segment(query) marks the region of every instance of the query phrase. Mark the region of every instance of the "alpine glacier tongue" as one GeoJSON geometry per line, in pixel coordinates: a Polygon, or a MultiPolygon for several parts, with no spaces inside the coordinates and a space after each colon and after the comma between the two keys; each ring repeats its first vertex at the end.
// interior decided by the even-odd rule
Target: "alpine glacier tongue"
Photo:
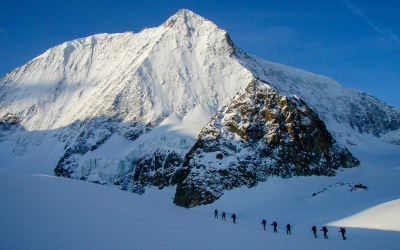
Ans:
{"type": "Polygon", "coordinates": [[[216,113],[223,110],[238,93],[242,93],[249,83],[258,78],[284,98],[292,98],[295,94],[326,123],[328,129],[340,143],[355,145],[360,141],[359,133],[366,133],[392,143],[400,143],[400,111],[387,105],[364,93],[342,87],[331,79],[270,62],[247,54],[232,42],[226,31],[219,28],[212,22],[187,10],[180,10],[159,27],[144,29],[138,33],[128,32],[120,34],[100,34],[64,43],[51,49],[24,65],[10,72],[0,79],[0,159],[3,167],[34,173],[51,174],[116,186],[122,189],[142,194],[148,186],[164,187],[174,185],[183,181],[179,171],[196,142],[198,135],[216,113]]]}

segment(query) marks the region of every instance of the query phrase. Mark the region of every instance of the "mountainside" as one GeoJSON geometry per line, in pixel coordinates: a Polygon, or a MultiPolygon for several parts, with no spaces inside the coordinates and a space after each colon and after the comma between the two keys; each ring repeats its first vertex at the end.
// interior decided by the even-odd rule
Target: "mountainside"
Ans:
{"type": "MultiPolygon", "coordinates": [[[[50,49],[35,59],[9,73],[0,79],[0,159],[3,167],[27,172],[50,174],[115,186],[121,189],[143,194],[149,186],[163,187],[178,185],[176,203],[181,204],[185,202],[182,186],[199,166],[204,167],[206,180],[212,172],[213,183],[201,182],[208,185],[221,180],[211,201],[221,196],[223,191],[243,185],[250,187],[272,175],[277,175],[285,178],[298,175],[333,175],[336,169],[356,166],[358,162],[343,145],[357,145],[365,134],[393,144],[400,144],[400,110],[380,102],[368,94],[343,87],[331,79],[248,55],[232,42],[227,32],[218,28],[215,24],[187,10],[181,10],[159,27],[143,30],[139,33],[101,34],[68,42],[50,49]],[[244,174],[231,179],[219,166],[233,170],[241,169],[244,174]],[[215,158],[201,166],[201,150],[215,158]],[[214,169],[221,169],[216,178],[214,169]],[[252,87],[256,97],[249,92],[252,87]],[[228,115],[231,111],[237,115],[228,115]]],[[[199,197],[205,192],[199,192],[190,205],[204,204],[199,197]]]]}

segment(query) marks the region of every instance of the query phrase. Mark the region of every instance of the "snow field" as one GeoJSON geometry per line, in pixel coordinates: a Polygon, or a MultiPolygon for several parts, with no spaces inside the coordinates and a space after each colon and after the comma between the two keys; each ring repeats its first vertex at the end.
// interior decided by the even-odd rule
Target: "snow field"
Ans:
{"type": "MultiPolygon", "coordinates": [[[[270,225],[272,221],[272,214],[279,210],[280,204],[276,204],[277,208],[267,216],[253,207],[248,207],[248,211],[240,210],[237,200],[231,200],[232,207],[226,210],[227,220],[221,221],[222,208],[227,208],[228,202],[221,201],[211,205],[189,210],[146,196],[141,196],[109,187],[91,183],[49,176],[24,174],[7,170],[0,170],[0,223],[0,249],[116,249],[243,249],[255,249],[268,247],[276,249],[394,249],[399,243],[400,232],[346,228],[348,241],[339,240],[338,228],[329,226],[329,240],[311,238],[308,231],[300,232],[303,228],[292,221],[292,235],[287,236],[284,228],[286,224],[278,217],[278,234],[273,234],[267,224],[267,231],[262,231],[260,223],[264,217],[270,225]],[[206,212],[219,206],[219,219],[214,219],[213,212],[206,212]],[[230,218],[233,211],[237,216],[237,224],[233,224],[230,218]]],[[[167,190],[162,190],[164,200],[171,192],[167,190]]],[[[296,218],[302,214],[295,209],[296,218]]],[[[326,218],[332,211],[327,211],[326,218]]],[[[283,183],[285,180],[276,180],[283,183]]],[[[298,204],[297,200],[292,204],[298,204]]],[[[247,202],[252,199],[248,197],[247,202]]]]}

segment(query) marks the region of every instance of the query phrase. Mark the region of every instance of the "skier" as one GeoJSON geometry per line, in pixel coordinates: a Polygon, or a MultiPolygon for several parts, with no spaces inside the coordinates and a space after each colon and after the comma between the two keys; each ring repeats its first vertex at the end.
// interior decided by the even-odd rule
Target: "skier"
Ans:
{"type": "Polygon", "coordinates": [[[215,209],[214,214],[215,214],[215,218],[218,218],[218,211],[219,210],[215,209]]]}
{"type": "Polygon", "coordinates": [[[265,232],[266,220],[262,220],[261,224],[263,225],[264,229],[265,232]]]}
{"type": "Polygon", "coordinates": [[[344,236],[346,231],[345,228],[340,228],[340,231],[338,232],[341,232],[343,239],[344,240],[348,239],[344,236]]]}
{"type": "Polygon", "coordinates": [[[188,209],[189,209],[189,206],[187,201],[185,204],[185,208],[188,209]]]}
{"type": "Polygon", "coordinates": [[[234,214],[230,217],[233,219],[233,223],[236,223],[236,220],[235,222],[236,218],[236,215],[234,214]]]}
{"type": "Polygon", "coordinates": [[[314,233],[315,238],[317,238],[316,232],[317,230],[316,226],[313,226],[311,231],[315,232],[314,233]]]}
{"type": "Polygon", "coordinates": [[[226,220],[225,215],[226,215],[224,211],[222,214],[222,220],[226,220]]]}
{"type": "Polygon", "coordinates": [[[277,233],[277,222],[272,222],[274,223],[270,224],[274,226],[274,233],[277,233]]]}
{"type": "Polygon", "coordinates": [[[290,224],[287,224],[286,229],[287,227],[287,234],[290,234],[291,236],[291,230],[290,232],[291,227],[290,224]]]}
{"type": "Polygon", "coordinates": [[[328,230],[325,226],[319,231],[323,231],[324,233],[324,239],[328,239],[328,238],[327,234],[328,230]]]}

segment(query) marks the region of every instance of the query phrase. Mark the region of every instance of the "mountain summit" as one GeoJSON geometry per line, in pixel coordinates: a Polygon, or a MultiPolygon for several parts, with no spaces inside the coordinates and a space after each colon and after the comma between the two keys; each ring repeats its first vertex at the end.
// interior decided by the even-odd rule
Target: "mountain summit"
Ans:
{"type": "Polygon", "coordinates": [[[137,193],[144,193],[149,186],[163,187],[176,185],[181,189],[197,169],[211,170],[206,166],[214,166],[228,158],[225,169],[215,173],[220,180],[230,180],[230,167],[239,165],[242,170],[253,174],[242,176],[247,179],[219,190],[213,199],[202,199],[205,193],[203,186],[195,192],[196,197],[180,196],[178,204],[182,204],[182,197],[194,205],[211,202],[233,187],[265,181],[271,175],[286,177],[311,174],[334,175],[336,169],[357,166],[358,162],[344,146],[358,144],[362,134],[400,145],[400,111],[385,104],[365,93],[343,87],[331,79],[248,55],[232,42],[227,32],[217,27],[214,23],[187,10],[181,10],[157,28],[144,29],[139,33],[101,34],[71,41],[52,48],[23,66],[11,71],[0,80],[0,157],[3,167],[36,173],[50,174],[115,186],[137,193]],[[206,164],[194,163],[191,159],[202,157],[201,150],[217,155],[206,164]],[[230,147],[235,140],[246,149],[246,158],[238,157],[239,151],[230,147]],[[205,145],[203,140],[211,133],[220,142],[219,146],[205,145]],[[259,149],[264,152],[261,166],[250,166],[259,149]],[[278,165],[281,161],[285,166],[284,176],[278,165]],[[250,85],[257,90],[249,93],[250,85]],[[316,131],[322,136],[313,137],[316,131]],[[295,154],[305,155],[296,159],[295,154]],[[227,116],[231,111],[238,114],[227,116]],[[322,166],[322,171],[313,171],[322,166]]]}

